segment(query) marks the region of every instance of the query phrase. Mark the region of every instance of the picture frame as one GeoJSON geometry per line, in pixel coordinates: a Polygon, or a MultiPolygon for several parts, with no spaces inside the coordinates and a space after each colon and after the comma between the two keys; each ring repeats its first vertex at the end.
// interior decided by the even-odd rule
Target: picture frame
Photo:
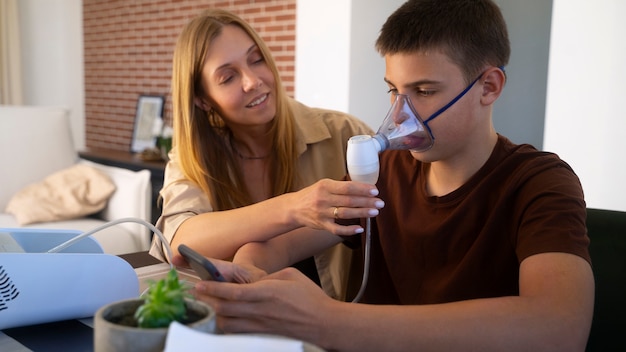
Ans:
{"type": "Polygon", "coordinates": [[[154,132],[154,127],[158,118],[162,120],[165,101],[165,97],[158,95],[140,95],[137,102],[133,134],[131,144],[131,152],[135,153],[144,151],[144,150],[156,147],[156,136],[154,132]]]}

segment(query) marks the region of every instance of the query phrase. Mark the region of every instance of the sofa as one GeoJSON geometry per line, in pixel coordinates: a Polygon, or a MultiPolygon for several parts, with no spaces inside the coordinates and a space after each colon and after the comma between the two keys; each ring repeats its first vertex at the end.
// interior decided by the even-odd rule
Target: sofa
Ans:
{"type": "MultiPolygon", "coordinates": [[[[146,170],[134,171],[83,160],[79,157],[73,143],[68,110],[60,107],[22,106],[0,105],[0,228],[26,228],[76,230],[82,232],[90,231],[111,221],[126,218],[140,219],[147,222],[151,221],[151,195],[150,172],[146,170]],[[94,174],[106,181],[111,190],[97,200],[93,207],[79,207],[80,212],[64,213],[64,206],[60,205],[51,221],[24,223],[22,213],[18,218],[14,210],[17,198],[23,199],[26,189],[36,189],[55,175],[66,175],[71,170],[96,170],[94,174]],[[12,204],[11,212],[6,211],[8,204],[12,204]],[[94,210],[87,214],[81,212],[94,210]]],[[[102,229],[91,236],[102,246],[104,252],[117,255],[149,250],[151,231],[144,225],[133,222],[125,222],[102,229]]],[[[79,188],[91,195],[102,190],[98,183],[89,182],[79,188]]],[[[52,191],[70,193],[75,191],[58,185],[52,191]]],[[[35,212],[39,203],[31,201],[18,204],[33,204],[32,209],[25,210],[35,212]]],[[[87,178],[82,172],[79,176],[87,178]]]]}

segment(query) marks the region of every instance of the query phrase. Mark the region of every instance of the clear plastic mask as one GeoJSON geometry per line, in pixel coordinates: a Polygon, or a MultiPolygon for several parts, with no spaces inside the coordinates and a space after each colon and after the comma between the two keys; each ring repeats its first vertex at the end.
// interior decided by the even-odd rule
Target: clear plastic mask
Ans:
{"type": "Polygon", "coordinates": [[[409,150],[417,152],[422,152],[431,148],[434,144],[435,139],[428,123],[448,109],[466,94],[480,78],[485,73],[483,72],[452,100],[425,120],[422,119],[413,106],[409,97],[404,94],[395,94],[395,99],[390,109],[376,134],[373,138],[378,141],[381,147],[380,151],[388,149],[394,149],[409,150]]]}
{"type": "Polygon", "coordinates": [[[395,94],[395,100],[374,137],[381,145],[381,150],[392,149],[405,149],[416,151],[425,151],[431,148],[434,143],[434,139],[430,130],[427,125],[423,122],[414,108],[409,97],[404,94],[395,94]]]}

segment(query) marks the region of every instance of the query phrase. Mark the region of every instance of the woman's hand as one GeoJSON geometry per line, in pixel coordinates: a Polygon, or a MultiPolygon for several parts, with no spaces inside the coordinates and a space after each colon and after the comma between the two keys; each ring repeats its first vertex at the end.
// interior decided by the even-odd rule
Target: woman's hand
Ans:
{"type": "Polygon", "coordinates": [[[285,195],[290,198],[287,203],[290,209],[292,220],[301,226],[328,231],[336,235],[353,235],[363,232],[363,228],[359,225],[342,225],[335,222],[339,219],[357,219],[377,216],[380,208],[384,207],[384,202],[378,197],[378,189],[373,185],[366,183],[350,181],[338,181],[327,179],[323,179],[299,191],[285,195]]]}

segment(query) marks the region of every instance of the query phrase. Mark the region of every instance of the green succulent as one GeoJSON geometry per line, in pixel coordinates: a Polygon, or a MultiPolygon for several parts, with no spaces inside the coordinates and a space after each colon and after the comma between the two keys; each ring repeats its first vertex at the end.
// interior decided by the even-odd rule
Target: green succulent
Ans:
{"type": "Polygon", "coordinates": [[[188,292],[188,287],[184,286],[179,280],[176,269],[171,269],[165,278],[151,283],[145,298],[145,302],[135,310],[135,318],[138,322],[138,326],[144,328],[153,328],[168,327],[172,321],[183,321],[186,317],[186,311],[185,298],[192,297],[188,292]]]}

